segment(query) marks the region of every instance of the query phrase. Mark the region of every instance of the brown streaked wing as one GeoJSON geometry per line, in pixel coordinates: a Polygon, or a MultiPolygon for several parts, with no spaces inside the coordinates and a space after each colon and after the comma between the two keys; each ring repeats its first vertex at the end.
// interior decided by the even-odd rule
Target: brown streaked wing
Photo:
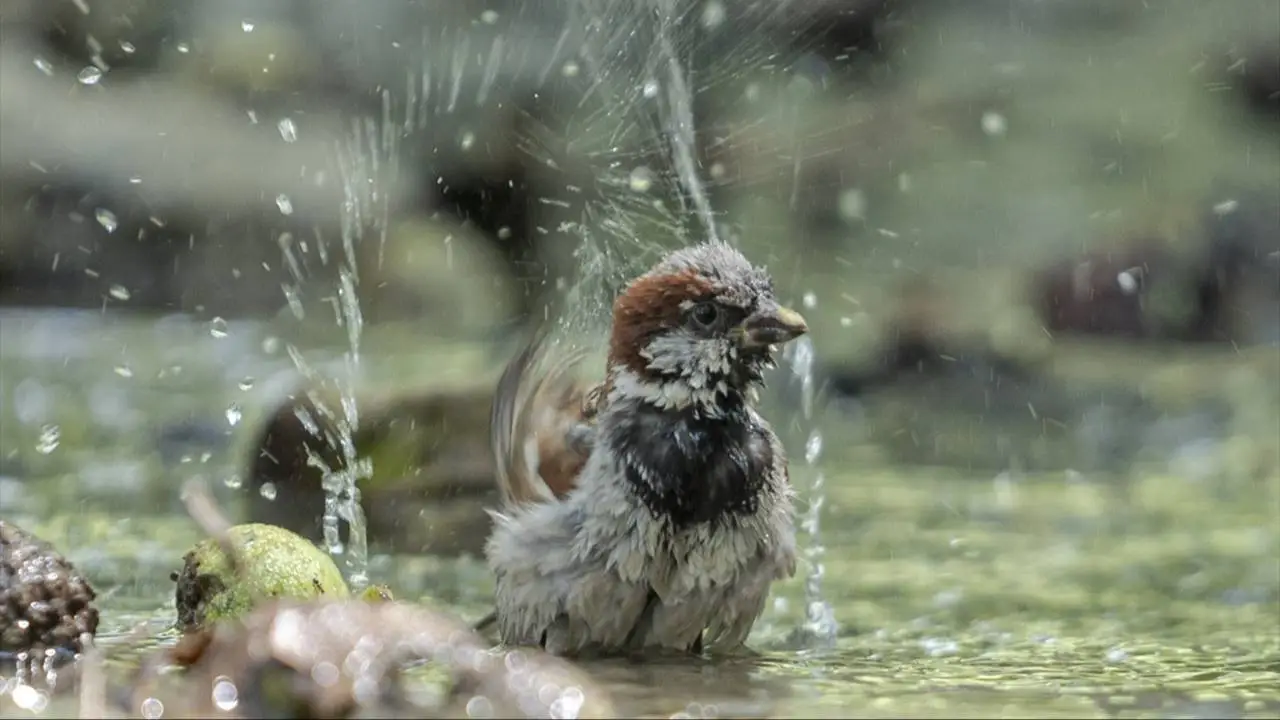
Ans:
{"type": "Polygon", "coordinates": [[[496,462],[497,478],[505,506],[552,500],[564,495],[572,488],[589,452],[589,438],[582,436],[593,412],[597,393],[580,379],[578,369],[586,353],[581,350],[564,350],[554,357],[545,330],[534,334],[507,366],[498,382],[491,415],[491,443],[496,462]]]}

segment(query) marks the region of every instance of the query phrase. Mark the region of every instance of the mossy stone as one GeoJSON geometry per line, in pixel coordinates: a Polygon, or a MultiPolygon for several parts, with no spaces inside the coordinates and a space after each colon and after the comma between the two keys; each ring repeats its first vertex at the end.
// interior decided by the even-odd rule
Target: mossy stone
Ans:
{"type": "Polygon", "coordinates": [[[185,631],[221,620],[241,617],[262,600],[281,598],[310,599],[321,597],[346,598],[350,593],[342,575],[329,555],[301,536],[277,526],[256,523],[235,526],[229,530],[230,540],[238,550],[244,566],[243,577],[234,577],[231,565],[216,541],[211,539],[200,542],[185,555],[182,572],[173,574],[177,585],[175,595],[178,627],[185,631]]]}

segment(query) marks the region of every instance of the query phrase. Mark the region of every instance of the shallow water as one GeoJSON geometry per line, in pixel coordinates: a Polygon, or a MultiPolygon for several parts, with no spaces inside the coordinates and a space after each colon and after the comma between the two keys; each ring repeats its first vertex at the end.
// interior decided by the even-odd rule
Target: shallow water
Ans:
{"type": "MultiPolygon", "coordinates": [[[[997,475],[889,465],[847,425],[827,423],[827,500],[822,521],[827,563],[823,586],[842,630],[835,649],[815,654],[794,649],[788,636],[804,619],[802,578],[781,586],[751,642],[761,658],[716,662],[588,664],[625,713],[800,717],[1273,717],[1280,713],[1280,564],[1280,477],[1227,471],[1195,475],[1170,471],[1167,465],[1137,467],[1122,477],[1056,473],[997,475]]],[[[167,576],[199,533],[177,508],[176,488],[187,476],[203,475],[233,511],[243,490],[235,487],[248,440],[263,412],[292,382],[283,340],[267,325],[233,324],[210,335],[208,323],[112,319],[93,314],[7,313],[0,317],[0,504],[6,516],[56,544],[87,573],[99,591],[103,615],[100,643],[124,665],[151,643],[172,641],[171,632],[140,646],[126,635],[142,620],[157,632],[172,620],[172,585],[167,576]],[[48,425],[58,425],[57,447],[50,447],[48,425]]],[[[475,560],[372,557],[371,580],[389,583],[399,597],[437,603],[470,619],[483,614],[490,587],[486,572],[475,560]]],[[[447,378],[501,358],[496,349],[405,340],[403,333],[373,328],[366,339],[365,370],[370,386],[419,374],[447,378]]],[[[318,365],[342,352],[314,345],[303,351],[318,365]]],[[[17,712],[0,702],[0,715],[17,712]]]]}

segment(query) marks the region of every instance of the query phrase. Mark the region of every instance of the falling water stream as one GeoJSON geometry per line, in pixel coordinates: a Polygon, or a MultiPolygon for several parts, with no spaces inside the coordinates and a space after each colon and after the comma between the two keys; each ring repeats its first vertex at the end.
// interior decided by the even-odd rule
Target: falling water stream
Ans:
{"type": "MultiPolygon", "coordinates": [[[[308,448],[308,464],[320,470],[325,500],[321,522],[323,540],[327,550],[339,560],[351,587],[358,592],[368,584],[367,526],[361,502],[360,482],[373,476],[372,458],[361,457],[355,441],[360,422],[356,391],[360,376],[360,347],[364,321],[358,294],[359,272],[358,249],[362,243],[377,240],[381,260],[390,212],[388,190],[389,182],[398,170],[398,151],[403,125],[391,122],[390,93],[383,91],[381,123],[367,117],[354,120],[347,144],[336,147],[334,155],[343,192],[338,279],[332,301],[336,324],[345,330],[347,344],[340,378],[322,378],[293,345],[287,348],[295,366],[311,386],[306,395],[317,412],[324,415],[335,436],[324,439],[339,448],[342,457],[338,467],[332,467],[318,454],[308,448]],[[325,389],[335,390],[340,408],[333,408],[325,389]],[[347,530],[345,542],[341,530],[344,522],[347,530]]],[[[313,436],[324,437],[321,423],[305,408],[297,409],[298,418],[313,436]]],[[[317,233],[317,250],[323,263],[333,256],[321,234],[317,233]]],[[[285,286],[286,298],[296,297],[297,288],[285,286]]],[[[299,306],[291,301],[299,320],[303,317],[299,306]]],[[[289,258],[292,245],[281,244],[289,258]]],[[[291,259],[288,266],[295,269],[299,264],[291,259]]],[[[295,272],[295,282],[302,283],[302,278],[295,272]]]]}
{"type": "Polygon", "coordinates": [[[698,172],[695,156],[695,119],[693,113],[693,98],[686,76],[685,66],[681,61],[671,37],[674,26],[679,18],[674,0],[656,0],[659,18],[657,51],[667,72],[667,91],[664,123],[670,136],[671,159],[680,183],[692,202],[694,211],[701,222],[707,239],[718,240],[715,219],[707,192],[698,172]]]}

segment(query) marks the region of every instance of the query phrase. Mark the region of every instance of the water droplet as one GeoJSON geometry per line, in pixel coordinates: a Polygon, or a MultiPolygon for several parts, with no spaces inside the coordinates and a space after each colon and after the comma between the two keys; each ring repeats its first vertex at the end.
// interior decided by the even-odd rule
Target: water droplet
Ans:
{"type": "Polygon", "coordinates": [[[1123,293],[1130,296],[1139,290],[1140,284],[1136,276],[1135,269],[1140,271],[1140,267],[1118,273],[1116,280],[1117,284],[1123,293]]]}
{"type": "Polygon", "coordinates": [[[102,71],[95,66],[87,66],[78,73],[77,78],[80,83],[86,85],[95,85],[99,83],[103,76],[102,71]]]}
{"type": "Polygon", "coordinates": [[[805,457],[806,463],[811,465],[815,463],[821,455],[823,444],[822,436],[819,432],[814,431],[807,440],[805,448],[805,457]]]}
{"type": "Polygon", "coordinates": [[[136,52],[136,47],[131,43],[122,39],[119,43],[119,46],[122,52],[126,54],[131,55],[136,52]]]}
{"type": "Polygon", "coordinates": [[[866,197],[860,189],[850,189],[841,193],[838,198],[838,212],[841,218],[847,221],[861,220],[865,218],[866,210],[866,197]]]}
{"type": "Polygon", "coordinates": [[[958,652],[958,643],[954,640],[943,638],[934,638],[931,637],[920,640],[920,647],[931,657],[944,657],[954,655],[958,652]]]}
{"type": "Polygon", "coordinates": [[[295,317],[300,320],[305,319],[305,309],[299,296],[297,287],[282,284],[282,290],[285,296],[288,306],[295,317]]]}
{"type": "Polygon", "coordinates": [[[243,486],[243,478],[237,473],[232,473],[224,479],[224,484],[228,489],[237,490],[243,486]]]}
{"type": "Polygon", "coordinates": [[[225,411],[225,416],[228,424],[234,427],[239,423],[242,418],[242,410],[238,404],[232,403],[225,411]]]}
{"type": "Polygon", "coordinates": [[[646,192],[652,187],[653,179],[653,172],[646,167],[641,166],[632,170],[629,177],[629,186],[633,191],[640,192],[646,192]]]}
{"type": "Polygon", "coordinates": [[[246,33],[250,33],[255,29],[255,25],[253,21],[245,19],[247,20],[242,20],[241,25],[242,30],[246,33]]]}
{"type": "Polygon", "coordinates": [[[95,210],[95,218],[100,225],[109,233],[115,232],[119,225],[118,219],[112,211],[104,208],[99,208],[95,210]]]}
{"type": "Polygon", "coordinates": [[[277,126],[281,138],[287,143],[292,143],[297,141],[297,129],[295,123],[291,118],[284,118],[278,121],[277,126]]]}
{"type": "Polygon", "coordinates": [[[190,52],[190,46],[186,43],[179,43],[175,46],[177,51],[182,54],[186,54],[190,52]]]}
{"type": "MultiPolygon", "coordinates": [[[[578,686],[569,686],[549,705],[549,713],[552,717],[563,718],[578,718],[585,701],[585,695],[578,686]]],[[[717,717],[719,713],[704,711],[700,717],[717,717]]]]}
{"type": "Polygon", "coordinates": [[[273,482],[264,482],[259,489],[259,494],[265,499],[273,502],[277,496],[277,489],[273,482]]]}
{"type": "Polygon", "coordinates": [[[704,5],[701,20],[703,27],[709,29],[715,28],[724,22],[726,15],[726,11],[724,5],[718,0],[711,0],[704,5]]]}
{"type": "Polygon", "coordinates": [[[163,716],[164,712],[164,708],[163,703],[158,699],[153,697],[149,697],[140,702],[140,709],[141,713],[146,720],[157,720],[163,716]]]}
{"type": "Polygon", "coordinates": [[[58,448],[61,438],[61,431],[59,426],[55,424],[44,424],[41,429],[35,448],[40,453],[46,455],[50,454],[58,448]]]}
{"type": "Polygon", "coordinates": [[[261,348],[263,352],[269,355],[273,355],[279,352],[281,342],[279,338],[274,336],[268,336],[261,341],[261,348]]]}
{"type": "Polygon", "coordinates": [[[235,709],[238,704],[238,690],[235,684],[229,677],[223,676],[218,676],[215,680],[212,692],[212,698],[215,705],[221,710],[225,712],[229,712],[235,709]]]}
{"type": "Polygon", "coordinates": [[[213,337],[219,339],[227,337],[228,333],[228,325],[226,320],[221,317],[215,317],[210,321],[209,328],[209,334],[213,337]]]}
{"type": "Polygon", "coordinates": [[[483,23],[490,25],[495,25],[499,18],[499,14],[495,11],[491,9],[481,12],[480,18],[483,23]]]}
{"type": "Polygon", "coordinates": [[[128,179],[130,184],[138,185],[142,183],[142,178],[137,176],[132,176],[128,179]]]}
{"type": "Polygon", "coordinates": [[[53,76],[53,65],[48,61],[41,57],[36,57],[33,62],[36,68],[46,75],[53,76]]]}
{"type": "Polygon", "coordinates": [[[1007,130],[1007,122],[1004,116],[999,113],[992,111],[988,111],[982,115],[981,122],[982,131],[989,136],[1003,136],[1007,130]]]}
{"type": "Polygon", "coordinates": [[[17,707],[37,715],[42,714],[48,703],[48,695],[29,684],[19,681],[12,689],[9,696],[17,707]]]}
{"type": "Polygon", "coordinates": [[[812,309],[816,307],[817,303],[817,295],[811,291],[804,293],[802,299],[802,303],[805,308],[812,309]]]}
{"type": "Polygon", "coordinates": [[[814,355],[811,338],[806,337],[802,337],[793,343],[792,371],[797,377],[804,378],[809,377],[813,367],[814,355]]]}
{"type": "Polygon", "coordinates": [[[461,150],[469,150],[474,145],[475,139],[475,134],[469,131],[462,134],[460,141],[461,150]]]}
{"type": "Polygon", "coordinates": [[[123,378],[133,378],[133,371],[126,365],[118,365],[112,370],[119,376],[123,378]]]}
{"type": "Polygon", "coordinates": [[[467,716],[479,718],[484,717],[493,717],[495,713],[492,702],[486,695],[474,695],[466,701],[465,710],[467,716]]]}
{"type": "Polygon", "coordinates": [[[131,295],[127,288],[118,284],[114,284],[108,289],[108,294],[114,299],[122,301],[126,301],[130,299],[131,295]]]}
{"type": "Polygon", "coordinates": [[[567,78],[576,77],[580,71],[580,66],[576,61],[570,60],[563,65],[562,70],[562,75],[567,78]]]}
{"type": "Polygon", "coordinates": [[[659,83],[655,80],[652,79],[645,81],[642,87],[642,93],[645,98],[650,99],[657,97],[660,88],[659,83]]]}
{"type": "Polygon", "coordinates": [[[276,197],[275,201],[280,213],[287,216],[293,214],[293,207],[290,199],[286,194],[281,194],[276,197]]]}
{"type": "Polygon", "coordinates": [[[247,391],[253,388],[255,380],[252,376],[245,376],[238,384],[238,388],[242,391],[247,391]]]}

